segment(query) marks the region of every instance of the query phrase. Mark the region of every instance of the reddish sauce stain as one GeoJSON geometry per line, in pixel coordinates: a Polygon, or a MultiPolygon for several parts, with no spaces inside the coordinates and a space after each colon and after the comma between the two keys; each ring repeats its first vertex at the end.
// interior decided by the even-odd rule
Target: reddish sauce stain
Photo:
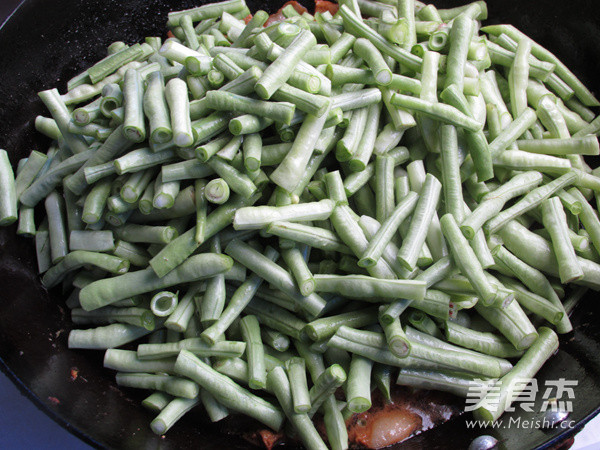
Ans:
{"type": "Polygon", "coordinates": [[[258,432],[260,436],[262,443],[267,450],[271,450],[271,449],[285,438],[285,435],[282,433],[276,433],[270,430],[264,429],[258,432]]]}
{"type": "Polygon", "coordinates": [[[326,0],[316,0],[315,5],[315,13],[323,13],[328,11],[329,12],[333,15],[335,15],[339,9],[339,5],[336,3],[331,2],[326,0]]]}
{"type": "Polygon", "coordinates": [[[387,403],[378,390],[373,393],[372,406],[367,412],[353,415],[347,423],[350,442],[352,446],[374,449],[381,448],[402,442],[421,432],[432,428],[448,420],[461,412],[460,401],[455,397],[445,393],[423,390],[415,390],[405,387],[397,386],[393,388],[391,402],[387,403]]]}
{"type": "Polygon", "coordinates": [[[47,399],[55,406],[60,404],[60,400],[58,398],[51,396],[50,395],[47,399]]]}
{"type": "MultiPolygon", "coordinates": [[[[416,390],[400,386],[393,387],[391,402],[387,402],[377,390],[372,393],[372,408],[364,413],[352,415],[346,422],[348,433],[350,448],[358,448],[379,449],[402,442],[426,430],[430,429],[447,421],[461,412],[462,401],[456,397],[446,393],[424,390],[416,390]]],[[[278,445],[290,441],[285,435],[266,429],[260,429],[241,434],[244,438],[256,445],[260,445],[269,450],[278,445]]],[[[326,441],[326,434],[324,424],[321,416],[315,416],[315,427],[326,441]]]]}
{"type": "Polygon", "coordinates": [[[422,424],[421,418],[416,414],[400,406],[391,404],[372,412],[370,411],[356,415],[352,419],[353,423],[349,428],[349,440],[353,442],[369,448],[380,448],[401,442],[411,436],[422,424]]]}
{"type": "Polygon", "coordinates": [[[266,27],[274,23],[279,22],[285,20],[285,16],[279,11],[277,13],[273,14],[270,15],[269,18],[264,25],[266,27]]]}

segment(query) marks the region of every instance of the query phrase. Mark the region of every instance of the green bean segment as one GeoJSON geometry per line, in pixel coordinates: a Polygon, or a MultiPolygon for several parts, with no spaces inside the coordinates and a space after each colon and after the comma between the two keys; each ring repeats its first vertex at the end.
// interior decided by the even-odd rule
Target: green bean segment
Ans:
{"type": "Polygon", "coordinates": [[[375,278],[358,275],[334,276],[336,275],[323,275],[315,274],[316,290],[322,292],[326,292],[337,293],[348,297],[359,298],[366,300],[370,298],[403,298],[420,300],[424,298],[425,291],[424,290],[425,286],[424,282],[409,280],[379,280],[375,278]]]}
{"type": "Polygon", "coordinates": [[[193,380],[209,392],[219,401],[229,408],[242,412],[255,418],[274,430],[278,430],[281,426],[284,417],[280,410],[261,398],[251,393],[227,377],[220,374],[186,350],[181,350],[175,365],[176,372],[193,380]]]}
{"type": "Polygon", "coordinates": [[[14,223],[17,219],[17,198],[16,185],[13,171],[8,158],[8,153],[4,150],[0,150],[0,184],[4,187],[0,196],[0,226],[6,226],[14,223]]]}

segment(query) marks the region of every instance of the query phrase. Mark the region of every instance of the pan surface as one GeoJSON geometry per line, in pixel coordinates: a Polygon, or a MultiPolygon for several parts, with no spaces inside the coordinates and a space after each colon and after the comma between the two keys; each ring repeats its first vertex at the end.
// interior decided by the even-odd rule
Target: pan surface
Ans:
{"type": "MultiPolygon", "coordinates": [[[[97,447],[167,449],[175,448],[232,449],[249,447],[243,439],[225,433],[232,423],[212,425],[200,414],[189,414],[164,438],[153,435],[148,425],[153,416],[138,405],[143,395],[116,387],[113,372],[102,370],[102,352],[68,350],[66,343],[70,325],[61,293],[44,291],[38,279],[32,242],[15,236],[15,227],[0,230],[0,366],[26,394],[52,418],[87,442],[97,447]]],[[[0,147],[7,149],[14,163],[34,149],[46,152],[48,142],[34,132],[33,121],[36,115],[45,112],[35,93],[56,86],[64,93],[67,80],[102,57],[107,45],[116,40],[134,43],[149,35],[164,35],[167,11],[195,6],[202,2],[190,0],[26,0],[0,31],[0,147]]],[[[538,374],[540,386],[547,380],[577,380],[570,428],[543,431],[533,426],[511,427],[484,431],[497,437],[505,448],[520,449],[552,446],[581,428],[600,408],[600,312],[595,293],[590,293],[573,313],[574,333],[562,337],[560,350],[538,374]]],[[[594,91],[600,92],[600,20],[594,0],[489,0],[490,23],[511,22],[554,52],[594,91]]],[[[466,448],[472,439],[482,433],[481,429],[467,429],[463,415],[396,447],[409,449],[466,448]]],[[[283,3],[248,0],[249,9],[274,11],[283,3]]],[[[518,411],[503,417],[524,420],[539,418],[539,414],[518,411]]],[[[434,3],[439,7],[456,6],[464,2],[441,0],[434,3]]],[[[252,426],[237,420],[236,426],[252,426]]]]}

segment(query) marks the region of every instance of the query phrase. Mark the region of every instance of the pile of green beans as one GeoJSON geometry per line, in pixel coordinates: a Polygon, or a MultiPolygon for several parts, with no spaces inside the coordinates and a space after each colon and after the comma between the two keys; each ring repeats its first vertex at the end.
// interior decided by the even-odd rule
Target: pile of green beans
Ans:
{"type": "Polygon", "coordinates": [[[307,449],[348,449],[347,417],[370,409],[372,385],[389,401],[393,383],[466,395],[470,387],[501,386],[501,409],[493,410],[485,397],[475,416],[495,421],[510,404],[514,377],[533,377],[558,346],[558,335],[572,331],[569,314],[587,289],[600,290],[599,169],[591,170],[584,157],[599,156],[600,119],[592,109],[600,103],[556,57],[510,25],[479,26],[488,16],[484,1],[442,11],[414,0],[391,2],[341,0],[338,13],[299,13],[291,4],[282,9],[281,21],[267,24],[268,14],[260,10],[251,17],[243,0],[229,0],[169,14],[170,38],[149,37],[141,44],[112,43],[105,58],[68,82],[66,94],[53,89],[39,93],[50,117],[36,117],[35,127],[52,141],[46,154],[35,150],[12,168],[8,153],[0,149],[0,226],[16,225],[17,235],[34,239],[42,283],[49,288],[62,284],[76,327],[68,336],[71,349],[105,349],[105,367],[115,370],[118,385],[152,391],[143,404],[157,415],[150,427],[163,435],[189,410],[202,407],[214,422],[236,412],[246,414],[277,432],[288,422],[307,449]],[[326,432],[321,436],[311,419],[322,413],[326,432]],[[133,342],[138,351],[117,348],[133,342]]]}

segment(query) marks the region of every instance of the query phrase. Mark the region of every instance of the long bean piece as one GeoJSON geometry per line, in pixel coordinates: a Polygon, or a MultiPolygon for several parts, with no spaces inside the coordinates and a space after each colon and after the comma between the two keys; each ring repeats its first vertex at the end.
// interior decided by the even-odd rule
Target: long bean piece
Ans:
{"type": "Polygon", "coordinates": [[[420,193],[420,197],[415,207],[415,212],[411,220],[409,228],[398,253],[398,259],[407,270],[414,270],[417,262],[418,256],[425,242],[426,236],[438,203],[442,186],[438,179],[428,173],[420,193]]]}
{"type": "Polygon", "coordinates": [[[186,350],[182,350],[177,358],[175,369],[179,374],[190,378],[212,394],[216,399],[227,407],[255,418],[274,430],[278,430],[281,426],[283,421],[283,415],[280,410],[261,398],[251,393],[227,377],[220,374],[186,350]]]}
{"type": "Polygon", "coordinates": [[[5,226],[14,223],[17,219],[17,195],[14,175],[8,157],[8,153],[4,150],[0,150],[0,185],[4,187],[0,196],[0,226],[5,226]]]}
{"type": "Polygon", "coordinates": [[[510,405],[517,394],[524,389],[525,385],[523,379],[531,379],[537,372],[542,365],[554,352],[558,346],[558,339],[555,333],[547,327],[541,327],[539,336],[533,344],[510,372],[499,380],[495,386],[499,388],[498,396],[493,399],[491,394],[486,395],[482,400],[481,406],[474,412],[475,417],[491,422],[497,419],[510,405]],[[515,383],[517,378],[519,378],[518,384],[515,383]]]}
{"type": "Polygon", "coordinates": [[[113,278],[96,281],[85,287],[80,293],[80,301],[83,308],[87,310],[92,310],[125,298],[182,283],[200,280],[228,271],[232,266],[233,262],[229,257],[222,255],[203,254],[190,257],[187,261],[164,277],[159,278],[151,268],[118,276],[113,278]]]}

